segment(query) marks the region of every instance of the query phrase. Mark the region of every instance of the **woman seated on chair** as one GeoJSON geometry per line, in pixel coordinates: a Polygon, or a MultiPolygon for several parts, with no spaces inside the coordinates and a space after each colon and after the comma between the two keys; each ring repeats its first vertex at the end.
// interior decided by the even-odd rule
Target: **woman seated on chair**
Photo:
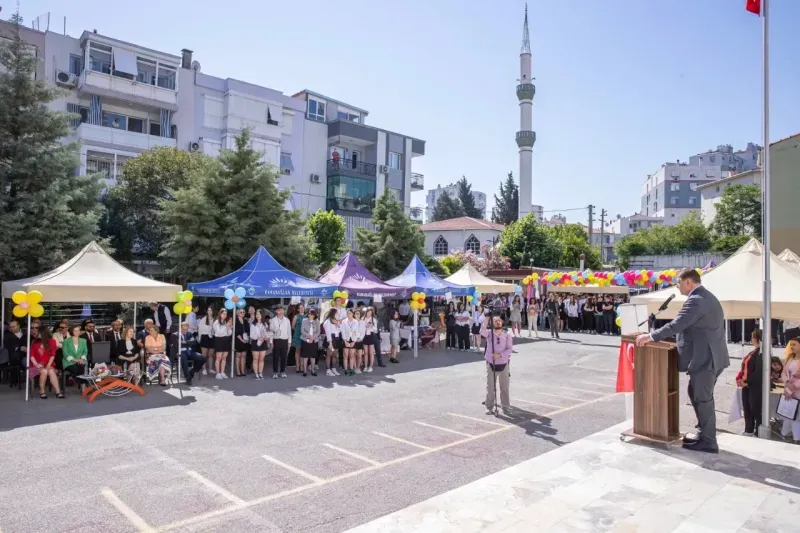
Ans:
{"type": "Polygon", "coordinates": [[[144,342],[146,357],[146,375],[148,380],[152,382],[157,375],[159,378],[159,384],[163,387],[167,386],[166,380],[171,372],[171,365],[166,353],[166,341],[164,336],[159,332],[159,328],[152,324],[149,329],[149,333],[144,342]]]}
{"type": "Polygon", "coordinates": [[[133,381],[139,378],[141,371],[139,360],[140,349],[134,337],[134,329],[128,326],[124,331],[122,337],[119,341],[116,347],[117,358],[123,366],[127,363],[127,370],[125,378],[133,381]]]}
{"type": "MultiPolygon", "coordinates": [[[[88,354],[88,347],[87,340],[81,337],[82,331],[80,325],[72,325],[69,330],[70,336],[65,339],[62,344],[62,366],[64,374],[73,376],[73,378],[84,375],[86,369],[88,354]]],[[[85,388],[85,383],[81,383],[81,389],[85,388]]]]}
{"type": "Polygon", "coordinates": [[[52,387],[55,391],[58,398],[64,398],[63,394],[60,390],[55,368],[55,353],[57,348],[56,341],[52,339],[48,328],[43,325],[39,327],[39,337],[32,343],[30,356],[31,374],[39,376],[40,398],[46,399],[47,395],[45,391],[46,382],[49,376],[52,387]]]}

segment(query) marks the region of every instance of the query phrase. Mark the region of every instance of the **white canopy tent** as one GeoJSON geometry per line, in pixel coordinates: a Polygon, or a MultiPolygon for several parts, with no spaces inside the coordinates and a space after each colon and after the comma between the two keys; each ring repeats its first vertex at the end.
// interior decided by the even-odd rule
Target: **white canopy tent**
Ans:
{"type": "Polygon", "coordinates": [[[517,287],[515,284],[500,282],[492,279],[482,274],[470,264],[465,264],[461,269],[445,279],[445,281],[458,285],[473,286],[482,293],[513,293],[517,287]]]}
{"type": "MultiPolygon", "coordinates": [[[[755,239],[751,239],[748,243],[714,269],[703,276],[702,284],[717,297],[722,305],[726,319],[749,319],[762,317],[762,301],[763,277],[762,270],[764,250],[762,244],[755,239]]],[[[800,319],[800,270],[794,268],[771,253],[772,305],[772,319],[800,319]]],[[[665,311],[658,316],[662,319],[670,319],[675,317],[687,298],[679,294],[677,286],[662,290],[636,296],[631,299],[631,304],[646,304],[649,312],[656,312],[663,302],[672,295],[676,296],[665,311]]]]}
{"type": "Polygon", "coordinates": [[[796,269],[800,270],[800,257],[794,252],[787,248],[782,252],[778,256],[778,258],[789,264],[796,269]]]}

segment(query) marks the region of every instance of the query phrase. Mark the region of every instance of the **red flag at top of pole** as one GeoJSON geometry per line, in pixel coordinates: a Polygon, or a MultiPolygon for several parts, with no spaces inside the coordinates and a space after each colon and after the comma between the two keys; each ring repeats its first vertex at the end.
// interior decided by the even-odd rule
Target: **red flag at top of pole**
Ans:
{"type": "Polygon", "coordinates": [[[760,16],[761,12],[761,0],[746,0],[746,10],[750,12],[760,16]]]}

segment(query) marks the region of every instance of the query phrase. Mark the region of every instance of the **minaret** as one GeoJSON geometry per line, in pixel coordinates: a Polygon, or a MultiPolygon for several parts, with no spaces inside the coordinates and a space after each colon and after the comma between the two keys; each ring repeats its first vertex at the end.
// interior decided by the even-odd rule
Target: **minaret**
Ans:
{"type": "Polygon", "coordinates": [[[523,31],[523,37],[520,58],[520,77],[517,92],[520,109],[520,129],[516,134],[516,140],[519,150],[519,219],[531,212],[532,198],[532,150],[537,136],[532,129],[532,108],[535,89],[531,75],[531,53],[528,23],[527,5],[526,3],[523,31]]]}

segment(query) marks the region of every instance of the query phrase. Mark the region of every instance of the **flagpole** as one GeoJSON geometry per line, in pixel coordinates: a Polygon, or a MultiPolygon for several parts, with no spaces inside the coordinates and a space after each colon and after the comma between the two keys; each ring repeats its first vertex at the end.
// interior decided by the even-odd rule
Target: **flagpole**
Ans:
{"type": "Polygon", "coordinates": [[[762,360],[763,375],[762,380],[762,409],[761,424],[758,430],[758,436],[762,438],[770,438],[771,434],[769,422],[770,416],[769,402],[770,390],[772,337],[771,332],[771,270],[770,217],[771,213],[770,190],[770,146],[769,123],[770,114],[769,109],[769,0],[761,0],[762,32],[763,106],[762,113],[763,135],[762,160],[762,227],[763,259],[763,303],[762,360]]]}

